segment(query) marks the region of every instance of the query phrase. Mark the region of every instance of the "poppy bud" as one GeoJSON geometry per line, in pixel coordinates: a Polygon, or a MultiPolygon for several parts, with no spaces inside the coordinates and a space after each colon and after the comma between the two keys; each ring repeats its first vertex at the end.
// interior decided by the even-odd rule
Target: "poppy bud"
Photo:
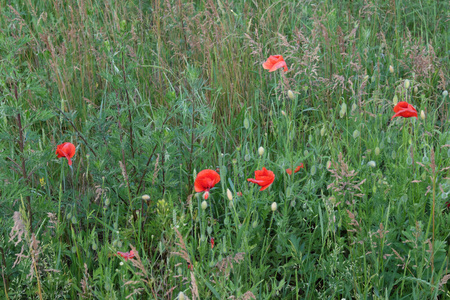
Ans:
{"type": "Polygon", "coordinates": [[[376,167],[376,162],[374,161],[369,161],[367,164],[368,166],[373,168],[376,167]]]}
{"type": "Polygon", "coordinates": [[[397,105],[398,101],[398,99],[397,95],[394,95],[393,102],[394,105],[397,105]]]}
{"type": "Polygon", "coordinates": [[[352,110],[352,114],[357,108],[357,107],[356,103],[353,103],[352,105],[351,112],[352,110]]]}
{"type": "Polygon", "coordinates": [[[206,210],[206,209],[208,206],[207,202],[205,201],[204,200],[201,204],[201,206],[202,210],[206,210]]]}
{"type": "Polygon", "coordinates": [[[185,300],[185,294],[182,292],[181,291],[178,295],[178,300],[185,300]]]}
{"type": "Polygon", "coordinates": [[[404,86],[407,90],[410,86],[410,82],[407,78],[404,83],[404,86]]]}
{"type": "Polygon", "coordinates": [[[258,224],[257,220],[255,220],[252,224],[252,228],[256,228],[258,224]]]}
{"type": "Polygon", "coordinates": [[[365,81],[367,81],[369,77],[368,75],[365,75],[363,79],[365,81]]]}
{"type": "Polygon", "coordinates": [[[417,94],[418,92],[418,88],[416,85],[414,88],[414,93],[417,94]]]}
{"type": "Polygon", "coordinates": [[[263,147],[262,146],[258,148],[258,152],[259,156],[263,156],[264,152],[265,151],[263,147]]]}
{"type": "Polygon", "coordinates": [[[380,149],[381,148],[377,147],[375,149],[375,154],[377,157],[380,153],[380,149]]]}
{"type": "Polygon", "coordinates": [[[233,199],[232,193],[227,187],[227,197],[229,200],[230,201],[234,200],[233,199]]]}
{"type": "Polygon", "coordinates": [[[310,172],[311,176],[314,176],[317,170],[316,166],[314,164],[311,168],[311,171],[310,172]]]}
{"type": "Polygon", "coordinates": [[[326,132],[326,130],[325,126],[323,126],[320,132],[321,136],[324,136],[326,132]]]}
{"type": "Polygon", "coordinates": [[[356,129],[353,133],[353,138],[355,138],[355,139],[359,137],[360,136],[360,132],[357,130],[356,129]]]}
{"type": "Polygon", "coordinates": [[[346,103],[344,103],[341,105],[340,116],[342,119],[345,115],[347,111],[347,107],[346,103]]]}
{"type": "Polygon", "coordinates": [[[145,201],[149,201],[150,200],[150,196],[146,194],[142,196],[142,199],[145,201]]]}
{"type": "Polygon", "coordinates": [[[247,129],[249,128],[249,121],[246,117],[244,120],[244,124],[243,122],[244,126],[244,128],[247,129]]]}
{"type": "Polygon", "coordinates": [[[289,99],[292,100],[296,99],[295,98],[294,93],[290,90],[288,90],[287,94],[289,99]]]}
{"type": "Polygon", "coordinates": [[[275,202],[273,202],[271,206],[271,209],[274,213],[277,209],[277,203],[275,202]]]}
{"type": "Polygon", "coordinates": [[[327,161],[326,166],[327,169],[330,169],[332,165],[331,161],[327,161]]]}
{"type": "Polygon", "coordinates": [[[425,120],[425,114],[423,110],[421,110],[420,114],[420,118],[423,120],[425,120]]]}
{"type": "Polygon", "coordinates": [[[390,73],[394,73],[394,68],[391,64],[389,67],[389,71],[390,73]]]}
{"type": "Polygon", "coordinates": [[[281,112],[283,116],[286,116],[286,113],[283,109],[281,112]]]}
{"type": "Polygon", "coordinates": [[[443,97],[446,98],[444,97],[448,96],[448,91],[446,90],[444,90],[442,94],[443,97]]]}

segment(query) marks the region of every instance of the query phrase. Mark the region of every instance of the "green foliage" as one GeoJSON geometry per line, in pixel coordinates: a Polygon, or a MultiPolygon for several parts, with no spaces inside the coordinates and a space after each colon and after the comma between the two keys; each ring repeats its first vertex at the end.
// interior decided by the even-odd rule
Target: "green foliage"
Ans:
{"type": "Polygon", "coordinates": [[[448,2],[442,1],[305,1],[106,1],[92,0],[4,2],[0,6],[0,204],[0,262],[2,275],[0,299],[181,299],[181,291],[190,299],[353,299],[429,299],[450,297],[448,264],[450,177],[449,79],[448,2]],[[206,200],[203,193],[194,193],[195,176],[203,169],[217,170],[221,178],[206,200]],[[264,167],[274,172],[276,181],[265,191],[246,180],[264,167]],[[420,118],[392,118],[394,103],[405,100],[416,108],[420,118]],[[282,54],[290,71],[269,72],[261,67],[269,55],[282,54]],[[69,141],[77,147],[72,166],[55,155],[56,146],[69,141]],[[116,253],[134,250],[135,258],[126,261],[116,253]],[[304,164],[304,168],[290,174],[285,170],[304,164]]]}

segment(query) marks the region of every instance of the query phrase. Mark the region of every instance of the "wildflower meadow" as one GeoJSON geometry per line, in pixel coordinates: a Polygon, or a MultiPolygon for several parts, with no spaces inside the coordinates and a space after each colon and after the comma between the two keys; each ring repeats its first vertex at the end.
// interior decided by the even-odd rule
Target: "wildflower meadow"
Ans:
{"type": "Polygon", "coordinates": [[[236,299],[450,299],[450,114],[450,2],[438,0],[321,0],[317,1],[229,0],[119,0],[13,1],[0,0],[0,299],[236,299]]]}

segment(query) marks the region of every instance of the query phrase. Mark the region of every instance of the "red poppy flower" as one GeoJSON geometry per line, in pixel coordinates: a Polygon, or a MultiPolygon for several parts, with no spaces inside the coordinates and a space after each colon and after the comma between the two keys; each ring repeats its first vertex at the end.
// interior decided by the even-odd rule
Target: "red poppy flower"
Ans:
{"type": "Polygon", "coordinates": [[[193,270],[193,265],[188,262],[187,261],[188,270],[189,268],[192,272],[193,270]]]}
{"type": "Polygon", "coordinates": [[[273,182],[275,178],[275,176],[273,172],[264,167],[260,170],[255,171],[255,179],[249,178],[248,181],[254,183],[258,184],[261,188],[260,191],[262,191],[268,188],[273,182]]]}
{"type": "Polygon", "coordinates": [[[135,255],[133,251],[131,250],[128,252],[122,252],[118,251],[117,254],[124,258],[126,262],[129,259],[131,259],[135,257],[135,255]]]}
{"type": "Polygon", "coordinates": [[[205,192],[204,197],[205,201],[209,196],[209,193],[210,189],[214,187],[220,180],[220,175],[216,172],[213,170],[209,169],[205,169],[198,173],[196,180],[195,178],[194,187],[196,192],[205,192]]]}
{"type": "Polygon", "coordinates": [[[214,243],[214,238],[211,237],[210,241],[211,245],[211,249],[213,249],[214,245],[215,241],[214,243]]]}
{"type": "MultiPolygon", "coordinates": [[[[304,167],[303,163],[299,163],[301,164],[299,165],[295,168],[294,173],[298,173],[296,172],[300,171],[301,168],[305,168],[304,167]]],[[[286,172],[290,175],[292,175],[292,171],[289,167],[287,170],[286,168],[286,172]]]]}
{"type": "Polygon", "coordinates": [[[288,71],[288,69],[286,63],[281,55],[271,55],[267,60],[267,61],[263,63],[263,68],[269,70],[269,72],[272,72],[280,68],[284,68],[284,72],[288,71]]]}
{"type": "Polygon", "coordinates": [[[402,102],[398,102],[398,104],[393,109],[395,113],[391,120],[396,117],[401,117],[399,116],[406,118],[414,117],[418,118],[418,115],[416,109],[410,104],[404,101],[400,101],[402,102]]]}
{"type": "Polygon", "coordinates": [[[71,143],[67,142],[64,143],[59,145],[57,145],[56,153],[58,156],[58,158],[65,157],[67,158],[69,166],[70,165],[72,165],[72,161],[71,159],[75,154],[75,150],[76,150],[75,146],[71,143]]]}

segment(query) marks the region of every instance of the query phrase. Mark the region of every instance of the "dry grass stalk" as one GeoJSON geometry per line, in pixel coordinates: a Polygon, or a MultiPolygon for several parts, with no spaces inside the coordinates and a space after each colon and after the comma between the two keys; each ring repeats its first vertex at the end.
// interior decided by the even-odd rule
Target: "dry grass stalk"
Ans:
{"type": "Polygon", "coordinates": [[[233,269],[233,263],[235,263],[240,264],[241,262],[244,258],[245,253],[243,252],[238,252],[240,253],[236,253],[236,255],[230,255],[226,257],[217,263],[216,266],[223,275],[225,275],[225,278],[228,278],[231,270],[233,269]]]}
{"type": "MultiPolygon", "coordinates": [[[[181,250],[177,252],[172,252],[170,253],[179,256],[184,259],[187,263],[188,265],[192,265],[189,255],[187,251],[186,245],[183,238],[181,234],[176,227],[174,229],[178,238],[179,242],[175,244],[181,248],[181,250]]],[[[193,270],[190,270],[191,286],[192,299],[194,300],[198,298],[199,298],[198,288],[193,270]]]]}
{"type": "Polygon", "coordinates": [[[10,234],[10,238],[8,242],[10,242],[17,238],[17,240],[14,244],[16,247],[22,240],[23,236],[26,232],[26,228],[22,219],[21,213],[19,211],[15,211],[13,215],[13,218],[14,224],[11,230],[10,234]]]}
{"type": "Polygon", "coordinates": [[[354,170],[350,171],[348,165],[344,162],[343,158],[342,153],[339,153],[338,158],[338,162],[332,162],[334,169],[330,168],[329,170],[332,174],[332,177],[335,177],[335,181],[326,187],[327,189],[331,189],[336,192],[340,195],[344,196],[348,193],[354,196],[358,197],[362,197],[365,195],[362,193],[357,193],[362,191],[360,187],[366,180],[366,178],[359,182],[353,178],[359,173],[354,170]]]}

